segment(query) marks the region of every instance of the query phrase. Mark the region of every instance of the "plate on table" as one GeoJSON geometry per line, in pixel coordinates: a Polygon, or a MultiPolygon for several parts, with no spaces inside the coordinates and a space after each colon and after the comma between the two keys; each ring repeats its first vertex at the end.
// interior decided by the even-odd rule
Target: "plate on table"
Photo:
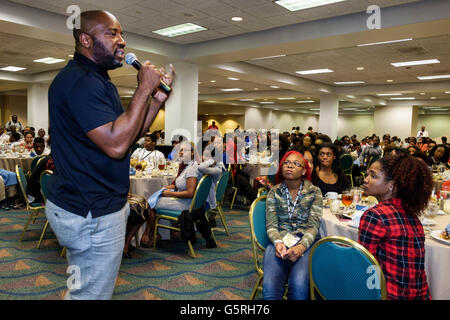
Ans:
{"type": "Polygon", "coordinates": [[[434,220],[426,218],[424,218],[421,222],[423,226],[432,226],[436,224],[436,222],[434,220]]]}
{"type": "Polygon", "coordinates": [[[435,231],[431,231],[430,236],[431,234],[431,237],[438,241],[442,242],[448,245],[450,245],[450,240],[447,240],[441,237],[441,235],[440,235],[442,231],[440,230],[433,230],[435,231]]]}

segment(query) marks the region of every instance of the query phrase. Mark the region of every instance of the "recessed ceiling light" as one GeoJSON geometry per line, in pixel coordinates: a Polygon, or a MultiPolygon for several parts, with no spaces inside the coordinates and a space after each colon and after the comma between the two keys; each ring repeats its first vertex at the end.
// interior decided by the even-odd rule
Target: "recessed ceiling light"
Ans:
{"type": "Polygon", "coordinates": [[[240,80],[241,79],[230,77],[229,77],[226,79],[236,81],[240,80]]]}
{"type": "Polygon", "coordinates": [[[208,116],[208,114],[204,114],[207,116],[208,116]]]}
{"type": "Polygon", "coordinates": [[[418,65],[433,64],[440,63],[440,61],[436,59],[430,59],[428,60],[419,60],[415,61],[401,62],[391,63],[393,66],[398,67],[411,66],[418,65]]]}
{"type": "Polygon", "coordinates": [[[33,60],[35,62],[48,64],[52,64],[61,62],[66,61],[63,59],[59,59],[50,57],[46,57],[41,59],[33,60]]]}
{"type": "Polygon", "coordinates": [[[254,90],[259,90],[259,88],[254,88],[254,90]]]}
{"type": "Polygon", "coordinates": [[[403,94],[401,93],[385,93],[381,94],[375,94],[378,96],[400,96],[403,94]]]}
{"type": "Polygon", "coordinates": [[[26,69],[26,68],[12,66],[8,66],[8,67],[1,68],[0,70],[7,71],[15,72],[20,71],[26,69]]]}
{"type": "Polygon", "coordinates": [[[172,37],[188,34],[201,31],[207,30],[207,28],[190,23],[184,23],[186,24],[182,24],[170,27],[152,31],[152,32],[163,36],[172,37]]]}
{"type": "Polygon", "coordinates": [[[281,88],[278,86],[272,85],[269,87],[276,89],[281,88]]]}
{"type": "Polygon", "coordinates": [[[450,94],[450,91],[445,91],[446,94],[450,94]]]}
{"type": "Polygon", "coordinates": [[[364,101],[368,102],[372,102],[372,100],[367,98],[368,99],[364,99],[364,101]]]}
{"type": "Polygon", "coordinates": [[[274,102],[266,101],[262,101],[264,102],[258,102],[261,104],[274,104],[274,102]]]}
{"type": "Polygon", "coordinates": [[[244,20],[242,19],[244,18],[240,17],[235,16],[237,17],[232,17],[231,20],[234,21],[238,22],[244,20]]]}
{"type": "Polygon", "coordinates": [[[243,89],[239,88],[230,88],[226,89],[219,89],[222,91],[226,92],[239,91],[243,91],[243,89]]]}
{"type": "Polygon", "coordinates": [[[434,99],[433,100],[437,98],[435,97],[430,97],[430,99],[434,99]]]}
{"type": "Polygon", "coordinates": [[[254,99],[241,99],[238,101],[254,101],[254,99]]]}
{"type": "Polygon", "coordinates": [[[450,78],[450,75],[439,75],[435,76],[418,76],[417,78],[420,80],[428,80],[443,79],[450,78]]]}
{"type": "Polygon", "coordinates": [[[213,83],[216,83],[216,80],[212,80],[209,82],[213,83]]]}
{"type": "Polygon", "coordinates": [[[366,68],[362,67],[359,67],[355,69],[359,70],[364,70],[366,68]]]}
{"type": "Polygon", "coordinates": [[[380,42],[376,42],[372,43],[360,44],[356,46],[367,46],[383,44],[395,43],[399,42],[410,41],[414,40],[412,38],[408,38],[406,39],[395,40],[380,42]]]}
{"type": "Polygon", "coordinates": [[[276,99],[280,100],[292,100],[296,98],[294,97],[283,97],[279,98],[276,99]]]}
{"type": "Polygon", "coordinates": [[[303,75],[314,74],[327,73],[334,72],[333,70],[327,69],[313,69],[315,70],[310,70],[296,71],[296,73],[303,75]]]}
{"type": "Polygon", "coordinates": [[[198,82],[198,85],[201,85],[202,83],[203,82],[198,82]]]}
{"type": "Polygon", "coordinates": [[[346,95],[346,97],[353,99],[357,98],[353,95],[346,95]]]}
{"type": "Polygon", "coordinates": [[[285,57],[286,55],[287,54],[283,54],[279,55],[275,55],[271,56],[260,57],[251,59],[252,61],[255,60],[269,59],[281,57],[285,57]]]}
{"type": "Polygon", "coordinates": [[[363,81],[349,81],[345,82],[333,82],[337,85],[342,85],[357,84],[362,84],[366,82],[363,81]]]}
{"type": "Polygon", "coordinates": [[[311,100],[298,100],[300,101],[296,101],[296,103],[312,103],[316,101],[311,100]]]}
{"type": "Polygon", "coordinates": [[[385,80],[388,82],[393,82],[395,80],[388,79],[390,80],[385,80]]]}
{"type": "Polygon", "coordinates": [[[327,89],[323,89],[323,88],[318,91],[325,93],[329,93],[329,91],[327,89]]]}
{"type": "Polygon", "coordinates": [[[396,98],[389,98],[392,100],[415,100],[415,97],[398,97],[396,98]]]}
{"type": "Polygon", "coordinates": [[[69,56],[69,57],[73,58],[75,56],[71,54],[67,56],[69,56]]]}
{"type": "Polygon", "coordinates": [[[420,95],[425,95],[427,93],[420,93],[420,95]]]}
{"type": "Polygon", "coordinates": [[[380,102],[380,106],[381,105],[385,106],[387,104],[384,102],[380,102]]]}
{"type": "Polygon", "coordinates": [[[334,3],[346,1],[347,0],[278,0],[274,2],[290,11],[295,11],[302,10],[315,7],[322,6],[334,3]]]}

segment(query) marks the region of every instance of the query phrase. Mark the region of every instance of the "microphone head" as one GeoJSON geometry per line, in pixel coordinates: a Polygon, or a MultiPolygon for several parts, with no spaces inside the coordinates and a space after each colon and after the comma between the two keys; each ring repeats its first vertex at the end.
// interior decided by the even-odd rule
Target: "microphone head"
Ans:
{"type": "Polygon", "coordinates": [[[130,65],[134,63],[137,59],[136,55],[133,53],[129,53],[127,54],[126,54],[125,58],[125,62],[130,65]]]}

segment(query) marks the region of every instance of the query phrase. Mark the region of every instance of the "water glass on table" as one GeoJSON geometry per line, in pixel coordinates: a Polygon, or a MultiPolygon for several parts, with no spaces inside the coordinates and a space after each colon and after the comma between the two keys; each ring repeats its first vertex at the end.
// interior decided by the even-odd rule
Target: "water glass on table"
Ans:
{"type": "Polygon", "coordinates": [[[342,202],[346,207],[346,211],[345,209],[344,213],[348,213],[352,211],[350,210],[349,206],[353,203],[353,195],[351,191],[352,190],[344,190],[342,194],[342,202]]]}

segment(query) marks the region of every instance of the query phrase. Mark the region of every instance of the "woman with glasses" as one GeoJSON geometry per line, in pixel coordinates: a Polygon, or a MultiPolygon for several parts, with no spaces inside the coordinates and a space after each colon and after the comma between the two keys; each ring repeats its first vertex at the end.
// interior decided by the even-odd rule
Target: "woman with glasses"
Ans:
{"type": "Polygon", "coordinates": [[[322,215],[322,196],[320,190],[310,182],[311,168],[307,160],[297,151],[290,151],[281,159],[279,168],[276,177],[276,185],[268,192],[266,204],[266,220],[267,234],[271,242],[265,249],[264,262],[263,298],[267,300],[281,300],[285,289],[285,283],[289,284],[287,296],[289,300],[308,300],[309,288],[309,281],[308,262],[309,250],[319,236],[319,228],[322,215]]]}
{"type": "Polygon", "coordinates": [[[315,169],[312,174],[312,183],[320,188],[324,196],[329,192],[336,192],[340,194],[346,189],[350,187],[350,182],[340,168],[339,161],[337,158],[337,151],[336,146],[332,143],[326,142],[321,144],[316,152],[315,169]]]}

